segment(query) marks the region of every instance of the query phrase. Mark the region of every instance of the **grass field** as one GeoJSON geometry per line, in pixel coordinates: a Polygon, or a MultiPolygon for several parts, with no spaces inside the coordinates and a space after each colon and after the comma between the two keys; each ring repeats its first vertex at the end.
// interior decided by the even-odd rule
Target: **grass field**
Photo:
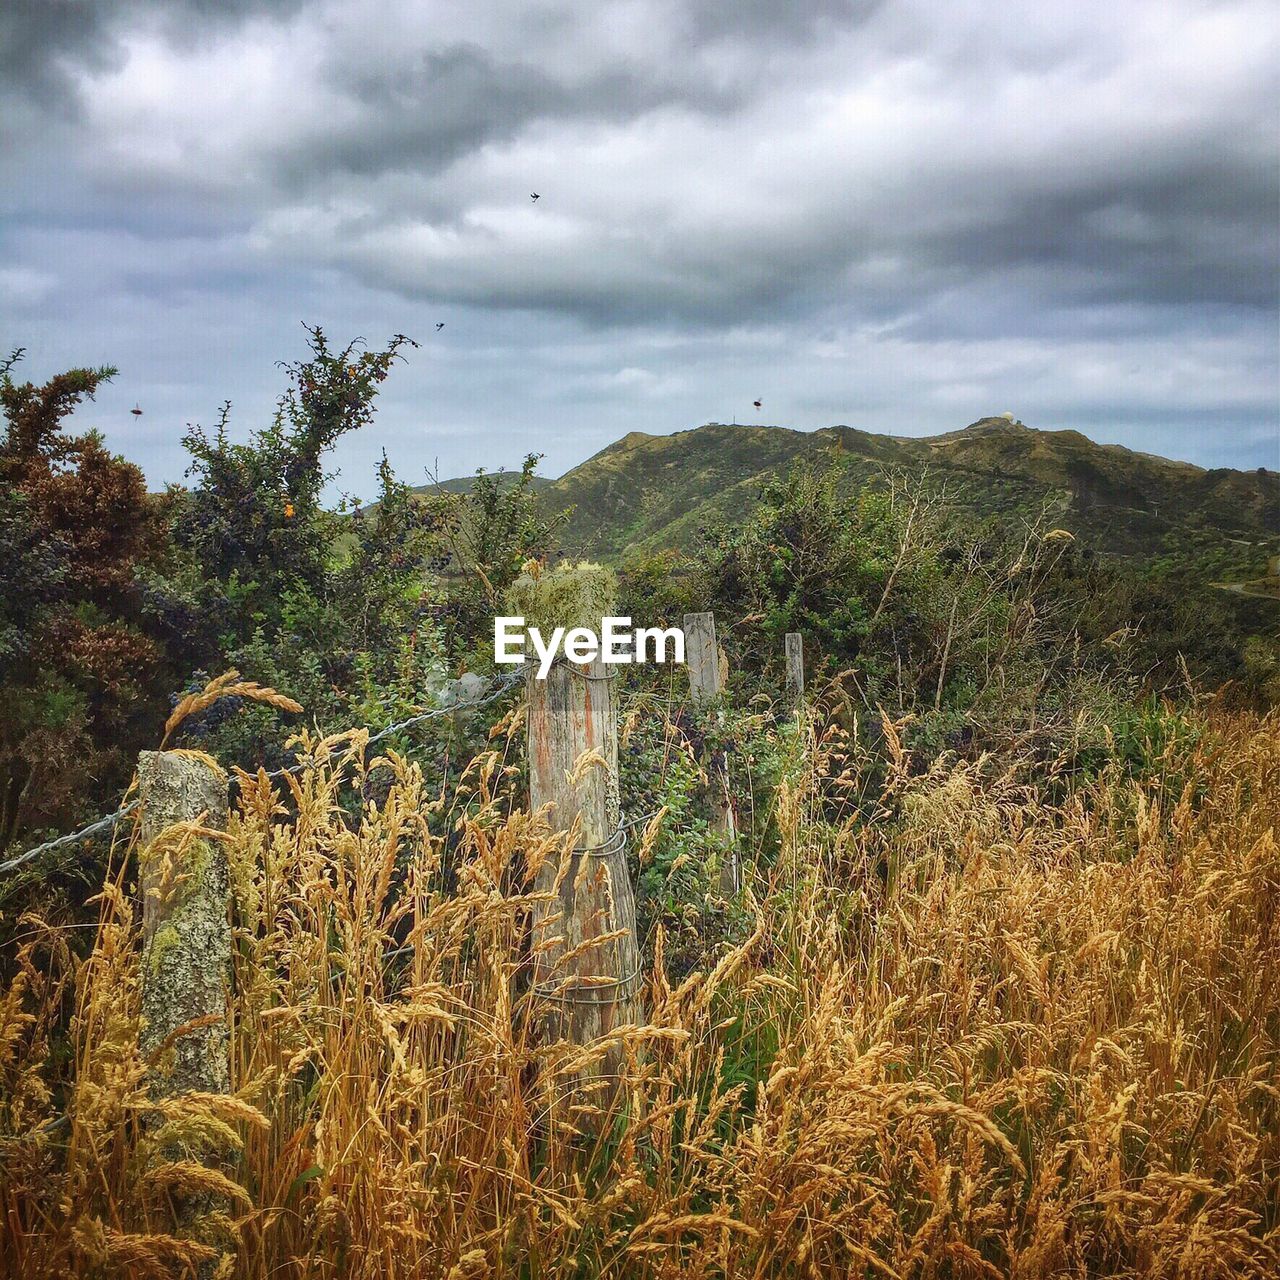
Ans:
{"type": "Polygon", "coordinates": [[[1029,765],[940,761],[923,773],[893,751],[859,823],[844,820],[841,797],[870,786],[864,760],[842,738],[799,744],[772,800],[779,846],[753,874],[736,941],[711,951],[700,971],[669,978],[660,932],[647,939],[646,1024],[624,1030],[625,1079],[576,1107],[574,1087],[603,1049],[538,1043],[526,976],[530,870],[558,844],[537,822],[483,801],[505,767],[501,744],[469,779],[479,798],[447,845],[425,834],[432,799],[415,767],[391,758],[371,771],[390,786],[349,825],[337,809],[338,780],[367,780],[357,743],[330,742],[282,808],[266,786],[247,782],[229,834],[236,926],[232,1099],[196,1096],[155,1106],[134,1046],[139,1012],[135,927],[122,876],[105,890],[93,954],[76,964],[62,934],[30,920],[18,974],[0,1000],[1,1274],[14,1277],[159,1275],[188,1264],[221,1276],[481,1277],[1276,1276],[1280,1257],[1280,719],[1198,711],[1138,782],[1114,769],[1072,786],[1029,765]],[[183,1196],[204,1211],[176,1226],[183,1196]],[[69,1045],[55,1030],[74,1009],[69,1045]]]}

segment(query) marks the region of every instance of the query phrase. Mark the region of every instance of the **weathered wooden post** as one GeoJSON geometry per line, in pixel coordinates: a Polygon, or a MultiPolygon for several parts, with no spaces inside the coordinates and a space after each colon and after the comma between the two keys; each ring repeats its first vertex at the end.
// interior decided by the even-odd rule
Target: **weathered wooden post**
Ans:
{"type": "Polygon", "coordinates": [[[169,1097],[189,1091],[228,1092],[229,1083],[227,1010],[231,951],[228,863],[222,842],[187,831],[155,843],[173,827],[196,823],[208,829],[225,830],[228,810],[228,779],[199,758],[179,752],[141,752],[137,771],[143,814],[141,884],[143,904],[141,1051],[145,1057],[159,1055],[150,1079],[154,1096],[169,1097]]]}
{"type": "Polygon", "coordinates": [[[711,611],[684,614],[685,651],[692,699],[696,705],[702,706],[715,699],[722,692],[720,657],[716,634],[714,615],[711,611]]]}
{"type": "MultiPolygon", "coordinates": [[[[710,611],[684,614],[685,652],[689,674],[691,698],[695,706],[704,707],[722,693],[727,673],[727,665],[717,643],[714,616],[710,611]]],[[[733,808],[729,789],[727,751],[714,752],[709,768],[712,804],[717,826],[727,837],[728,851],[720,866],[719,885],[721,892],[730,895],[736,894],[741,886],[733,808]]]]}
{"type": "MultiPolygon", "coordinates": [[[[573,849],[542,864],[534,887],[555,897],[533,909],[534,991],[544,1006],[543,1027],[548,1038],[586,1044],[622,1026],[641,1022],[639,991],[642,983],[634,894],[627,866],[625,832],[620,825],[617,750],[617,717],[613,670],[601,661],[573,662],[561,656],[541,680],[533,661],[527,667],[527,721],[531,808],[547,808],[553,829],[578,831],[573,849]]],[[[574,628],[585,627],[596,633],[615,607],[616,582],[610,569],[581,563],[523,575],[511,590],[512,610],[549,637],[554,627],[564,626],[567,643],[574,628]]],[[[588,1094],[593,1077],[607,1086],[594,1091],[605,1099],[620,1073],[622,1050],[617,1047],[580,1079],[580,1094],[588,1094]]]]}
{"type": "Polygon", "coordinates": [[[796,713],[802,710],[805,684],[803,645],[802,634],[793,632],[785,634],[786,684],[787,702],[796,713]]]}

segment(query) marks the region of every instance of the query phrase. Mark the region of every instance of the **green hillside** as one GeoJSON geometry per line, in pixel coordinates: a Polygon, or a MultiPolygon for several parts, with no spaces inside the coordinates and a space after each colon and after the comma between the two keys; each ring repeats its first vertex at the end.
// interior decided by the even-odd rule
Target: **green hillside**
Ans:
{"type": "Polygon", "coordinates": [[[838,426],[807,433],[781,427],[709,425],[663,437],[631,432],[542,489],[546,502],[574,510],[562,538],[570,551],[614,561],[632,550],[693,546],[700,530],[740,519],[754,505],[763,486],[800,459],[831,458],[841,467],[850,486],[881,483],[890,470],[927,476],[961,509],[980,515],[1027,521],[1044,513],[1088,544],[1113,553],[1144,558],[1158,568],[1195,566],[1206,580],[1236,581],[1265,576],[1269,557],[1280,551],[1280,472],[1202,468],[1111,445],[1099,445],[1077,431],[1041,431],[1004,418],[984,418],[961,430],[933,437],[895,437],[838,426]]]}

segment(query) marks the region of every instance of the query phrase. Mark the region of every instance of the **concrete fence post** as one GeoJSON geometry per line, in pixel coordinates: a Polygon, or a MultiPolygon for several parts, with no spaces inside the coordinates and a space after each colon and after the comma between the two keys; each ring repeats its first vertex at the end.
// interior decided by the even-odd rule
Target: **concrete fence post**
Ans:
{"type": "Polygon", "coordinates": [[[210,829],[226,830],[229,782],[201,759],[178,752],[141,752],[138,765],[142,820],[141,885],[143,904],[141,1051],[145,1057],[158,1056],[150,1081],[155,1096],[171,1097],[189,1091],[226,1092],[230,1089],[227,1010],[230,976],[229,872],[222,842],[170,829],[191,822],[210,829]]]}
{"type": "MultiPolygon", "coordinates": [[[[231,972],[230,888],[227,857],[223,844],[190,828],[225,831],[228,813],[228,781],[225,774],[198,757],[175,751],[140,752],[137,771],[141,804],[140,881],[143,905],[140,1052],[152,1063],[147,1082],[152,1097],[163,1100],[190,1092],[225,1093],[230,1091],[228,1003],[231,972]]],[[[225,1215],[231,1206],[219,1193],[199,1192],[175,1197],[179,1232],[212,1242],[203,1223],[213,1215],[225,1215]]],[[[196,1266],[197,1280],[212,1280],[219,1263],[212,1259],[196,1266]]],[[[183,1159],[181,1148],[168,1146],[160,1153],[163,1160],[183,1159]]]]}
{"type": "MultiPolygon", "coordinates": [[[[710,611],[684,614],[685,651],[690,683],[691,700],[696,707],[704,707],[722,694],[727,676],[727,662],[717,643],[714,614],[710,611]]],[[[736,840],[736,829],[729,785],[727,751],[716,751],[709,763],[711,799],[715,825],[727,838],[728,851],[720,866],[719,886],[722,893],[732,896],[741,889],[741,875],[736,840]]]]}

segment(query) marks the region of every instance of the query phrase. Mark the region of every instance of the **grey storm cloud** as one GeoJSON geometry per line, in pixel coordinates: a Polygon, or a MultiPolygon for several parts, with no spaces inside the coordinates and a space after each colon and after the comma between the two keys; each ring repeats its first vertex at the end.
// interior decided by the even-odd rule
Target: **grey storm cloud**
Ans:
{"type": "Polygon", "coordinates": [[[741,101],[737,93],[708,86],[674,84],[621,61],[579,79],[557,79],[529,61],[501,60],[473,43],[460,43],[419,53],[407,64],[392,66],[351,65],[345,57],[328,69],[326,81],[360,109],[345,125],[330,128],[302,145],[287,144],[277,154],[277,173],[292,186],[312,189],[341,173],[365,176],[400,172],[434,172],[483,145],[511,138],[537,121],[623,121],[676,102],[707,113],[730,111],[741,101]]]}
{"type": "Polygon", "coordinates": [[[744,0],[728,5],[712,0],[693,0],[678,9],[677,14],[694,42],[757,40],[774,42],[807,44],[830,31],[863,23],[883,7],[887,0],[796,0],[788,4],[775,3],[770,0],[744,0]]]}
{"type": "MultiPolygon", "coordinates": [[[[1039,426],[1074,425],[1146,448],[1249,461],[1280,461],[1276,352],[1280,19],[1258,0],[1086,0],[1058,11],[1035,0],[939,7],[924,0],[612,0],[608,3],[427,3],[411,0],[10,0],[0,8],[0,339],[49,364],[105,359],[119,364],[172,422],[206,413],[226,395],[255,408],[268,403],[274,358],[296,355],[300,318],[335,331],[444,333],[407,365],[379,420],[389,438],[468,439],[443,461],[457,471],[545,439],[555,470],[630,429],[673,430],[747,407],[763,394],[777,421],[807,428],[835,421],[908,432],[946,428],[1011,406],[1039,426]]],[[[151,415],[107,432],[164,478],[174,478],[180,455],[151,415]]],[[[373,441],[347,459],[367,471],[373,441]]]]}
{"type": "Polygon", "coordinates": [[[234,26],[251,15],[282,17],[296,10],[306,0],[166,0],[159,6],[152,0],[6,0],[0,23],[0,86],[29,95],[41,108],[58,111],[75,111],[80,101],[76,69],[99,71],[123,65],[124,56],[119,37],[134,21],[149,17],[158,22],[174,42],[185,42],[193,32],[234,26]]]}

